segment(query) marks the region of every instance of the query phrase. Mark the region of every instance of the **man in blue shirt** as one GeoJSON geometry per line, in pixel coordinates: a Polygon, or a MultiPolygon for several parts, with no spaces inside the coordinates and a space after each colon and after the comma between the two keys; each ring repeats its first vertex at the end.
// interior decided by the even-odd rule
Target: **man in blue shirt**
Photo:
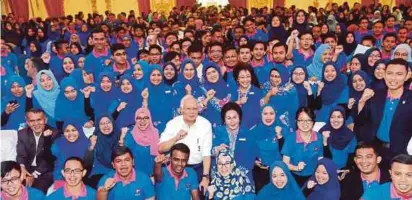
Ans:
{"type": "MultiPolygon", "coordinates": [[[[380,144],[383,160],[383,167],[387,169],[392,158],[396,155],[402,153],[406,153],[408,143],[412,135],[412,128],[411,124],[412,120],[412,92],[404,87],[405,82],[408,78],[408,63],[402,59],[394,59],[387,63],[385,71],[384,78],[387,89],[374,91],[370,89],[365,89],[358,103],[358,115],[355,119],[355,123],[362,125],[370,123],[371,127],[370,135],[376,136],[376,141],[380,144]]],[[[362,133],[366,135],[370,133],[362,133]]]]}
{"type": "Polygon", "coordinates": [[[99,180],[98,187],[98,192],[97,199],[106,199],[110,200],[127,199],[154,200],[155,193],[153,184],[149,177],[145,174],[141,172],[133,170],[134,161],[132,153],[128,148],[124,147],[119,147],[113,151],[111,158],[112,158],[112,165],[115,170],[108,173],[99,180]]]}
{"type": "Polygon", "coordinates": [[[96,28],[91,32],[93,43],[93,49],[85,59],[85,62],[84,67],[87,72],[92,72],[95,79],[97,78],[101,71],[111,63],[110,55],[110,51],[106,48],[106,39],[105,34],[102,28],[96,28]]]}
{"type": "MultiPolygon", "coordinates": [[[[63,170],[61,172],[65,180],[63,185],[58,189],[51,194],[45,199],[50,200],[55,200],[53,199],[60,200],[65,199],[69,200],[73,199],[82,200],[92,200],[96,199],[96,194],[95,190],[88,186],[83,183],[82,179],[86,174],[87,170],[84,169],[84,165],[83,160],[77,157],[70,157],[65,161],[63,170]]],[[[56,189],[56,183],[55,186],[56,189]]]]}
{"type": "Polygon", "coordinates": [[[49,65],[51,70],[55,76],[56,80],[59,82],[63,79],[64,75],[65,75],[63,69],[63,62],[64,56],[68,54],[69,52],[69,45],[67,41],[63,40],[59,40],[54,43],[57,51],[57,55],[51,57],[50,61],[50,65],[49,65]]]}
{"type": "Polygon", "coordinates": [[[177,199],[186,200],[200,200],[198,185],[197,174],[192,168],[186,167],[187,165],[190,153],[190,150],[188,146],[182,143],[179,143],[172,146],[170,156],[170,164],[166,164],[163,168],[161,164],[166,163],[166,157],[162,154],[155,158],[155,163],[154,176],[156,183],[156,198],[159,200],[172,200],[177,199]]]}
{"type": "Polygon", "coordinates": [[[245,27],[246,31],[246,35],[249,39],[250,40],[258,41],[259,40],[265,42],[269,41],[268,40],[268,35],[261,30],[256,28],[255,24],[255,20],[251,17],[247,17],[243,20],[243,24],[245,27]]]}

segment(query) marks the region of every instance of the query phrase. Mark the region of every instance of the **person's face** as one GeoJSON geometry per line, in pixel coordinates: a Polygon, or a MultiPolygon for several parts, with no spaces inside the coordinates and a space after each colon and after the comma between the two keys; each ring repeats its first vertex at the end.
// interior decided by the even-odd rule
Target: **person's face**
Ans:
{"type": "Polygon", "coordinates": [[[270,81],[272,86],[275,87],[279,86],[282,80],[281,79],[280,73],[278,71],[274,70],[272,70],[270,76],[270,81]]]}
{"type": "Polygon", "coordinates": [[[357,75],[354,75],[352,83],[353,87],[356,91],[361,92],[366,88],[366,84],[364,80],[360,75],[356,74],[357,75]]]}
{"type": "Polygon", "coordinates": [[[311,49],[310,48],[313,43],[313,39],[312,35],[308,34],[304,34],[306,35],[302,35],[302,37],[300,39],[300,47],[305,50],[311,49]]]}
{"type": "Polygon", "coordinates": [[[288,181],[288,180],[287,176],[283,169],[279,167],[275,167],[272,172],[272,177],[271,175],[272,181],[272,182],[275,186],[275,187],[279,189],[283,189],[286,185],[288,181]]]}
{"type": "Polygon", "coordinates": [[[136,28],[134,34],[135,32],[135,36],[140,37],[142,37],[144,34],[143,30],[141,28],[137,28],[137,30],[136,28]]]}
{"type": "Polygon", "coordinates": [[[305,16],[303,12],[299,12],[296,17],[296,22],[297,20],[298,24],[303,24],[305,21],[305,16]]]}
{"type": "Polygon", "coordinates": [[[378,164],[381,160],[381,158],[377,156],[373,149],[374,148],[361,148],[356,150],[354,160],[356,165],[360,171],[364,174],[370,174],[375,171],[378,167],[378,164]]]}
{"type": "Polygon", "coordinates": [[[122,40],[122,44],[127,48],[131,46],[131,42],[130,39],[126,38],[122,40]]]}
{"type": "Polygon", "coordinates": [[[353,58],[349,66],[351,72],[353,73],[361,69],[361,64],[358,58],[353,58]]]}
{"type": "Polygon", "coordinates": [[[332,60],[332,50],[330,49],[326,49],[328,50],[325,50],[321,56],[321,60],[323,64],[324,63],[328,62],[332,60]]]}
{"type": "Polygon", "coordinates": [[[224,58],[224,62],[225,66],[227,66],[231,68],[235,67],[236,63],[237,65],[238,60],[238,56],[236,50],[232,49],[234,50],[230,50],[225,53],[224,58]]]}
{"type": "Polygon", "coordinates": [[[344,120],[345,122],[343,114],[339,111],[335,111],[333,112],[332,113],[330,117],[330,121],[332,128],[336,129],[336,130],[340,128],[344,125],[344,120]]]}
{"type": "Polygon", "coordinates": [[[285,47],[281,46],[277,47],[274,47],[273,50],[272,54],[273,60],[274,62],[279,63],[283,63],[285,61],[286,57],[286,51],[285,47]]]}
{"type": "Polygon", "coordinates": [[[126,94],[130,93],[133,89],[133,87],[129,80],[125,79],[123,79],[121,83],[121,91],[126,94]]]}
{"type": "Polygon", "coordinates": [[[167,80],[171,80],[176,74],[176,72],[173,67],[172,65],[167,65],[164,69],[164,75],[167,80]]]}
{"type": "Polygon", "coordinates": [[[320,37],[321,33],[321,28],[316,26],[317,27],[313,27],[312,29],[312,33],[314,38],[317,39],[320,37]]]}
{"type": "Polygon", "coordinates": [[[160,84],[162,80],[162,76],[160,72],[161,71],[155,70],[150,74],[150,82],[154,85],[158,85],[160,84]]]}
{"type": "Polygon", "coordinates": [[[144,131],[149,127],[150,123],[150,117],[145,113],[140,112],[136,117],[136,124],[138,128],[140,131],[144,131]]]}
{"type": "Polygon", "coordinates": [[[86,174],[87,171],[84,169],[83,168],[80,162],[76,160],[69,160],[71,161],[67,161],[65,165],[63,170],[61,171],[66,183],[70,186],[72,187],[77,186],[82,183],[82,179],[86,174]]]}
{"type": "Polygon", "coordinates": [[[328,33],[329,29],[328,30],[328,26],[324,25],[321,27],[321,34],[325,34],[328,33]]]}
{"type": "Polygon", "coordinates": [[[73,125],[69,124],[64,130],[64,136],[67,141],[71,143],[75,142],[79,137],[79,133],[78,131],[73,125]]]}
{"type": "Polygon", "coordinates": [[[183,175],[184,170],[187,165],[189,157],[189,154],[184,153],[178,150],[176,150],[172,152],[171,157],[171,165],[172,173],[175,175],[179,176],[183,175]]]}
{"type": "Polygon", "coordinates": [[[383,24],[379,23],[378,23],[374,25],[372,29],[374,35],[381,35],[383,32],[383,24]]]}
{"type": "Polygon", "coordinates": [[[319,185],[322,185],[328,182],[329,180],[329,176],[327,171],[324,165],[319,165],[316,170],[315,172],[315,176],[316,180],[319,185]]]}
{"type": "Polygon", "coordinates": [[[156,48],[150,49],[150,53],[149,51],[150,56],[149,58],[151,63],[155,63],[156,64],[160,63],[161,59],[162,56],[160,51],[156,48]]]}
{"type": "Polygon", "coordinates": [[[63,68],[65,72],[69,74],[73,71],[75,67],[73,62],[71,58],[66,57],[63,61],[63,68]]]}
{"type": "Polygon", "coordinates": [[[84,70],[82,71],[83,77],[83,79],[84,83],[89,84],[93,83],[94,81],[93,73],[86,74],[88,73],[84,70]]]}
{"type": "Polygon", "coordinates": [[[143,60],[147,62],[149,62],[150,61],[149,56],[147,53],[143,53],[139,55],[139,60],[143,60]]]}
{"type": "Polygon", "coordinates": [[[331,81],[332,81],[336,78],[337,74],[336,69],[331,65],[327,65],[325,68],[324,75],[325,79],[330,82],[331,81]]]}
{"type": "Polygon", "coordinates": [[[113,160],[112,165],[116,172],[118,174],[122,177],[127,177],[131,174],[133,169],[134,161],[132,157],[129,153],[125,153],[125,154],[118,156],[113,160]]]}
{"type": "Polygon", "coordinates": [[[360,28],[364,30],[367,29],[368,25],[368,20],[364,19],[362,20],[361,20],[360,24],[360,28]]]}
{"type": "Polygon", "coordinates": [[[329,37],[330,38],[326,38],[324,42],[324,43],[329,45],[331,48],[333,52],[335,48],[337,43],[336,44],[336,39],[329,37]]]}
{"type": "Polygon", "coordinates": [[[262,120],[263,124],[267,126],[271,126],[275,121],[276,113],[275,115],[275,110],[270,106],[266,106],[262,111],[262,120]]]}
{"type": "Polygon", "coordinates": [[[173,44],[175,45],[171,46],[170,50],[172,51],[180,54],[181,52],[180,45],[178,44],[173,44]]]}
{"type": "Polygon", "coordinates": [[[42,86],[44,90],[48,91],[52,90],[53,86],[54,86],[54,82],[52,81],[51,77],[47,76],[49,75],[43,74],[40,77],[40,82],[41,88],[42,86]]]}
{"type": "Polygon", "coordinates": [[[70,50],[70,52],[74,55],[75,55],[79,54],[79,50],[76,45],[71,45],[70,50]]]}
{"type": "Polygon", "coordinates": [[[169,46],[174,42],[178,40],[177,39],[174,35],[169,35],[166,39],[166,45],[169,46]]]}
{"type": "Polygon", "coordinates": [[[408,53],[406,49],[402,48],[398,48],[394,53],[394,58],[400,58],[406,60],[408,60],[408,53]]]}
{"type": "Polygon", "coordinates": [[[225,117],[225,123],[228,128],[232,130],[235,130],[239,128],[240,122],[240,118],[238,114],[235,110],[230,110],[226,112],[225,117]]]}
{"type": "Polygon", "coordinates": [[[349,44],[352,44],[353,43],[355,39],[353,34],[348,34],[346,38],[346,42],[349,44]]]}
{"type": "Polygon", "coordinates": [[[207,78],[208,82],[213,83],[217,83],[219,79],[219,74],[217,70],[215,68],[211,67],[207,69],[206,72],[206,80],[207,78]]]}
{"type": "Polygon", "coordinates": [[[36,44],[30,43],[29,48],[31,52],[36,52],[37,51],[37,47],[34,45],[36,44]]]}
{"type": "Polygon", "coordinates": [[[28,34],[29,36],[33,36],[35,32],[34,33],[33,29],[29,28],[28,30],[28,34]]]}
{"type": "Polygon", "coordinates": [[[245,24],[245,28],[247,32],[252,33],[255,31],[255,23],[251,21],[247,21],[245,24]]]}
{"type": "Polygon", "coordinates": [[[223,56],[222,53],[222,47],[217,45],[210,47],[210,51],[209,56],[212,61],[216,63],[219,63],[223,56]]]}
{"type": "Polygon", "coordinates": [[[124,49],[119,49],[121,50],[117,50],[113,55],[113,60],[118,64],[123,65],[127,63],[127,55],[124,49]]]}
{"type": "Polygon", "coordinates": [[[380,58],[381,60],[381,55],[379,51],[377,50],[374,51],[369,55],[368,60],[368,64],[371,66],[373,66],[377,60],[378,61],[380,58]]]}
{"type": "Polygon", "coordinates": [[[243,29],[239,28],[236,28],[234,31],[234,33],[235,39],[239,39],[243,34],[244,36],[244,32],[243,29]]]}
{"type": "Polygon", "coordinates": [[[396,38],[394,37],[386,37],[385,40],[384,40],[382,45],[385,51],[390,52],[396,45],[396,38]]]}
{"type": "Polygon", "coordinates": [[[301,68],[297,68],[293,71],[292,76],[293,83],[294,81],[296,84],[300,84],[304,82],[306,76],[305,71],[301,68]]]}
{"type": "Polygon", "coordinates": [[[184,121],[187,122],[192,123],[190,122],[195,122],[195,121],[198,116],[198,106],[196,100],[197,99],[191,98],[190,99],[186,99],[183,103],[183,105],[182,110],[181,110],[184,121]]]}
{"type": "Polygon", "coordinates": [[[182,44],[182,48],[183,52],[187,55],[188,51],[188,49],[191,45],[191,42],[189,41],[184,41],[182,44]]]}
{"type": "Polygon", "coordinates": [[[240,38],[239,42],[239,46],[246,45],[247,45],[248,42],[246,38],[242,37],[244,38],[240,38]]]}
{"type": "Polygon", "coordinates": [[[281,24],[280,19],[277,17],[273,17],[271,23],[273,27],[279,27],[281,24]]]}
{"type": "Polygon", "coordinates": [[[63,43],[60,48],[58,52],[62,54],[66,54],[69,52],[69,48],[70,49],[68,44],[67,43],[63,43]]]}
{"type": "Polygon", "coordinates": [[[335,30],[336,34],[340,34],[341,32],[341,28],[338,24],[338,26],[336,26],[335,30]]]}
{"type": "Polygon", "coordinates": [[[20,172],[14,169],[13,169],[2,178],[1,179],[1,187],[2,191],[6,193],[8,197],[15,197],[19,192],[22,188],[23,186],[21,182],[20,176],[20,172]]]}
{"type": "Polygon", "coordinates": [[[387,86],[390,90],[394,90],[403,87],[404,84],[408,77],[407,74],[408,72],[404,66],[396,64],[391,64],[387,66],[385,73],[384,79],[387,86]]]}
{"type": "Polygon", "coordinates": [[[239,85],[243,88],[247,88],[251,85],[252,77],[251,73],[247,70],[242,70],[239,72],[238,81],[239,85]]]}
{"type": "Polygon", "coordinates": [[[71,86],[67,86],[64,90],[64,94],[67,99],[71,101],[74,101],[76,99],[77,95],[77,90],[71,86]]]}
{"type": "Polygon", "coordinates": [[[11,85],[11,89],[10,90],[13,95],[13,96],[17,97],[21,97],[24,93],[24,89],[23,86],[19,85],[19,83],[15,82],[11,85]]]}
{"type": "Polygon", "coordinates": [[[392,28],[393,27],[395,23],[395,19],[392,17],[391,17],[387,19],[386,24],[386,25],[388,28],[392,28]]]}
{"type": "Polygon", "coordinates": [[[385,75],[385,65],[386,64],[382,63],[378,65],[377,66],[374,71],[374,76],[379,80],[383,79],[385,75]]]}
{"type": "Polygon", "coordinates": [[[208,31],[206,34],[202,36],[201,41],[202,39],[202,43],[204,46],[210,43],[211,39],[211,35],[208,31]]]}
{"type": "Polygon", "coordinates": [[[246,63],[250,62],[251,58],[251,52],[249,48],[241,48],[239,51],[239,60],[244,63],[246,63]]]}
{"type": "Polygon", "coordinates": [[[112,83],[110,79],[109,78],[105,76],[105,77],[102,78],[100,84],[101,89],[106,92],[109,92],[110,91],[112,87],[112,83]]]}
{"type": "Polygon", "coordinates": [[[231,174],[233,170],[234,166],[233,167],[233,162],[231,158],[232,157],[221,155],[220,155],[217,163],[218,171],[221,176],[225,177],[231,174]]]}
{"type": "Polygon", "coordinates": [[[184,77],[189,80],[193,79],[195,75],[195,68],[191,63],[187,63],[184,67],[183,74],[184,77]]]}
{"type": "Polygon", "coordinates": [[[106,135],[108,135],[113,132],[113,124],[111,120],[107,117],[102,117],[100,121],[99,122],[99,128],[102,133],[106,135]]]}
{"type": "Polygon", "coordinates": [[[299,130],[303,132],[305,132],[312,131],[313,123],[313,119],[311,119],[309,115],[304,112],[300,112],[302,113],[299,113],[297,120],[298,123],[297,124],[299,130]]]}
{"type": "Polygon", "coordinates": [[[97,50],[103,50],[105,48],[106,44],[106,39],[104,33],[96,33],[92,34],[92,39],[94,46],[97,50]]]}
{"type": "Polygon", "coordinates": [[[32,112],[28,112],[26,116],[26,122],[31,129],[32,129],[34,133],[41,133],[44,129],[47,122],[47,119],[44,113],[40,112],[36,113],[32,112]]]}
{"type": "Polygon", "coordinates": [[[222,32],[215,32],[213,35],[212,41],[216,41],[222,43],[224,43],[224,38],[222,32]]]}
{"type": "Polygon", "coordinates": [[[262,60],[264,55],[265,55],[265,51],[264,46],[262,43],[259,43],[254,46],[252,54],[253,54],[253,58],[256,60],[262,60]]]}
{"type": "Polygon", "coordinates": [[[72,34],[70,39],[72,43],[79,42],[79,38],[78,35],[73,34],[73,36],[72,34]]]}
{"type": "Polygon", "coordinates": [[[194,62],[196,66],[199,66],[201,64],[202,60],[202,53],[200,52],[192,52],[190,55],[190,59],[194,62]]]}
{"type": "Polygon", "coordinates": [[[407,40],[408,34],[407,29],[402,28],[404,29],[399,29],[397,33],[397,37],[399,42],[402,43],[403,43],[407,40]]]}
{"type": "Polygon", "coordinates": [[[402,164],[403,163],[394,162],[391,167],[390,173],[391,175],[392,183],[398,193],[406,195],[410,195],[412,191],[412,165],[402,164]]]}

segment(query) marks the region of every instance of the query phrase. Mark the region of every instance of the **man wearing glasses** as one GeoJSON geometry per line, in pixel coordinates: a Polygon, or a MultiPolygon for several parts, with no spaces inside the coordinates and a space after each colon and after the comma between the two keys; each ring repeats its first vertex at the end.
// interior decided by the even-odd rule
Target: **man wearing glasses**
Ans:
{"type": "Polygon", "coordinates": [[[55,191],[46,198],[48,200],[76,199],[79,200],[92,200],[96,199],[96,194],[95,190],[88,186],[83,183],[82,179],[86,174],[87,170],[84,169],[84,165],[83,161],[79,158],[75,157],[70,157],[65,161],[63,170],[61,172],[64,178],[64,185],[55,191]]]}
{"type": "Polygon", "coordinates": [[[20,178],[22,172],[20,166],[17,162],[13,161],[3,161],[1,164],[1,199],[21,199],[40,200],[44,199],[44,194],[39,190],[35,189],[31,187],[26,187],[22,184],[22,180],[20,178]]]}

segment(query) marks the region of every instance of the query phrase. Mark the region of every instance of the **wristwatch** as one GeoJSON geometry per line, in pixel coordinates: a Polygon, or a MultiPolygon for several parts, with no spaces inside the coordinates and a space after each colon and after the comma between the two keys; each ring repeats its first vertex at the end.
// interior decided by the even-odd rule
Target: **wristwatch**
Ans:
{"type": "Polygon", "coordinates": [[[209,174],[204,174],[203,173],[202,178],[206,178],[209,179],[209,174]]]}

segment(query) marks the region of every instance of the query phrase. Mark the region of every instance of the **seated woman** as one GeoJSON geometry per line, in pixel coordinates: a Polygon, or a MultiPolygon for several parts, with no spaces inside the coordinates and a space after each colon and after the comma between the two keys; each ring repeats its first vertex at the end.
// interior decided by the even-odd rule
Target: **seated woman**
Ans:
{"type": "Polygon", "coordinates": [[[270,167],[270,180],[272,181],[262,188],[262,189],[258,194],[256,200],[267,200],[271,199],[284,200],[304,200],[305,198],[299,186],[296,182],[290,171],[287,166],[283,161],[275,161],[270,167]]]}
{"type": "MultiPolygon", "coordinates": [[[[61,172],[64,166],[63,166],[66,159],[72,157],[78,157],[83,158],[86,152],[89,145],[89,142],[84,133],[81,125],[77,125],[76,123],[67,121],[63,126],[63,136],[55,140],[51,147],[51,152],[56,158],[55,165],[53,173],[53,177],[54,181],[63,179],[61,172]]],[[[55,188],[58,187],[59,184],[55,184],[55,188]]]]}
{"type": "Polygon", "coordinates": [[[252,182],[253,180],[251,172],[253,168],[255,160],[257,156],[257,149],[255,136],[251,134],[245,129],[241,127],[242,115],[242,111],[239,105],[232,102],[228,102],[222,109],[222,121],[224,121],[224,125],[220,126],[215,129],[213,133],[212,150],[212,154],[215,158],[222,151],[227,151],[231,153],[238,164],[242,167],[246,168],[247,175],[252,182]]]}
{"type": "Polygon", "coordinates": [[[86,101],[85,106],[93,109],[95,114],[95,119],[105,113],[113,113],[113,108],[112,104],[117,104],[117,101],[119,89],[115,85],[115,81],[114,74],[110,72],[101,72],[98,77],[97,82],[95,87],[93,87],[94,92],[89,97],[85,95],[86,101]]]}
{"type": "Polygon", "coordinates": [[[118,142],[120,138],[120,130],[115,126],[115,122],[113,118],[108,114],[102,114],[97,118],[95,126],[95,130],[93,134],[90,138],[90,144],[88,148],[84,157],[85,164],[89,172],[88,185],[96,189],[98,182],[102,176],[109,172],[112,168],[111,159],[111,154],[114,149],[118,147],[118,142]]]}
{"type": "Polygon", "coordinates": [[[218,154],[216,158],[217,167],[214,168],[212,172],[212,179],[210,185],[207,189],[207,195],[209,199],[219,200],[223,199],[242,200],[251,200],[255,199],[255,192],[253,184],[251,183],[243,170],[237,166],[236,162],[233,157],[229,152],[223,151],[218,154]]]}
{"type": "MultiPolygon", "coordinates": [[[[1,130],[14,130],[18,131],[21,128],[25,128],[25,112],[27,111],[26,102],[25,86],[26,86],[22,77],[15,75],[9,77],[6,84],[4,91],[5,95],[2,99],[1,114],[1,130]]],[[[31,105],[27,107],[32,107],[31,105]]],[[[30,87],[33,88],[33,86],[30,87]]]]}
{"type": "Polygon", "coordinates": [[[133,155],[135,161],[134,166],[135,170],[137,170],[147,174],[149,176],[153,176],[154,159],[158,154],[159,133],[157,129],[153,125],[153,124],[150,112],[147,108],[139,108],[135,114],[135,124],[132,130],[128,132],[122,130],[122,135],[119,141],[120,145],[124,145],[130,149],[133,155]]]}
{"type": "Polygon", "coordinates": [[[353,156],[357,142],[356,138],[354,134],[345,124],[345,109],[341,106],[337,106],[331,111],[328,123],[318,131],[323,134],[324,157],[332,159],[336,165],[338,169],[350,169],[353,162],[353,156]]]}
{"type": "Polygon", "coordinates": [[[333,161],[326,158],[322,158],[317,164],[315,173],[310,177],[309,181],[305,184],[304,189],[304,193],[307,197],[307,200],[339,200],[341,194],[339,181],[338,179],[337,168],[333,161]]]}
{"type": "Polygon", "coordinates": [[[282,149],[281,153],[283,156],[283,161],[287,164],[288,168],[292,171],[296,181],[301,186],[305,183],[314,172],[318,159],[323,157],[323,152],[322,135],[314,131],[313,130],[315,115],[312,110],[302,107],[297,112],[296,116],[297,128],[296,133],[294,133],[290,136],[286,138],[285,143],[282,149]]]}
{"type": "Polygon", "coordinates": [[[219,68],[215,63],[210,63],[207,67],[203,67],[203,77],[204,83],[201,87],[202,95],[198,99],[200,102],[201,115],[210,121],[213,128],[223,123],[220,116],[222,107],[226,104],[231,100],[231,96],[230,89],[227,83],[224,81],[219,68]]]}

